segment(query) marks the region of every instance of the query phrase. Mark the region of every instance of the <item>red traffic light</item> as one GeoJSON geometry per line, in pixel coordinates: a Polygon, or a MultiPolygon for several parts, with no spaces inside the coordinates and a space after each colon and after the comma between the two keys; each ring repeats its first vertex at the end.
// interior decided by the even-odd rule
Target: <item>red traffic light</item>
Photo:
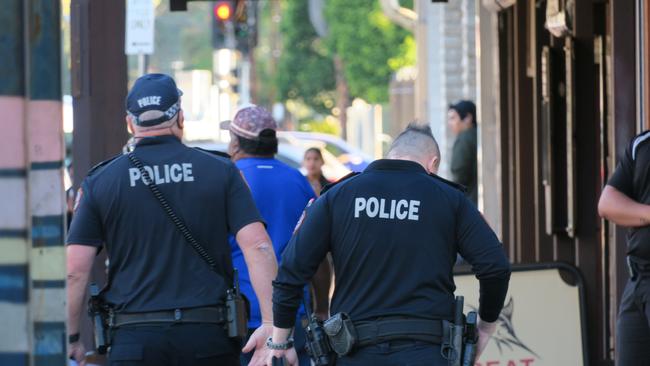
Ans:
{"type": "Polygon", "coordinates": [[[214,14],[217,20],[221,21],[225,21],[229,20],[232,14],[233,13],[231,4],[228,2],[222,1],[224,2],[219,2],[215,5],[214,10],[214,14]]]}

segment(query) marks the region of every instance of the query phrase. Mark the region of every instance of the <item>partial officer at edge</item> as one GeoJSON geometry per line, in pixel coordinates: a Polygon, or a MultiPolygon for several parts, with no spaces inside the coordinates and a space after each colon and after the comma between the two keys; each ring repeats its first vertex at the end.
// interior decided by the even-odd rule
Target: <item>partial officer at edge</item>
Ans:
{"type": "Polygon", "coordinates": [[[346,344],[351,338],[344,335],[357,333],[356,343],[339,354],[336,365],[400,365],[417,362],[428,365],[447,365],[447,361],[441,354],[441,342],[444,337],[443,320],[452,321],[454,312],[454,293],[453,268],[458,252],[470,263],[480,283],[478,355],[482,352],[496,327],[496,321],[504,303],[510,276],[510,266],[501,244],[476,208],[456,185],[429,173],[436,172],[439,156],[437,144],[429,128],[412,124],[395,139],[388,153],[388,158],[375,161],[362,173],[333,186],[308,208],[303,223],[285,250],[273,291],[274,330],[272,338],[267,343],[272,350],[266,365],[272,364],[272,357],[285,357],[289,364],[295,364],[295,351],[291,347],[290,335],[304,284],[312,276],[327,253],[331,251],[336,278],[335,290],[330,306],[332,317],[323,325],[331,343],[346,344]],[[412,335],[416,327],[420,333],[424,327],[431,334],[415,339],[412,335]],[[377,330],[390,328],[390,335],[377,330]],[[341,331],[351,324],[355,330],[341,331]]]}
{"type": "Polygon", "coordinates": [[[233,272],[227,233],[234,233],[249,265],[254,289],[260,301],[263,323],[245,347],[248,351],[256,349],[251,365],[263,364],[267,351],[263,344],[271,331],[271,280],[277,272],[277,264],[271,243],[250,193],[238,170],[228,158],[184,146],[181,141],[184,123],[180,100],[181,93],[171,77],[161,74],[147,74],[138,79],[127,97],[127,124],[136,141],[134,153],[142,163],[142,169],[127,155],[118,156],[95,167],[83,181],[67,241],[67,285],[69,356],[79,362],[83,361],[85,351],[79,340],[79,320],[84,308],[84,295],[95,255],[103,246],[110,260],[107,283],[100,296],[110,308],[112,343],[109,353],[110,365],[125,362],[142,365],[239,365],[240,343],[223,329],[228,317],[225,307],[227,291],[232,285],[233,272]],[[184,219],[186,226],[216,264],[212,267],[191,247],[151,191],[152,180],[177,215],[184,219]]]}
{"type": "Polygon", "coordinates": [[[598,204],[598,211],[601,216],[621,226],[629,228],[627,243],[627,258],[630,275],[620,301],[616,330],[616,365],[622,366],[633,365],[650,365],[650,194],[650,131],[645,131],[631,141],[617,167],[604,188],[598,204]]]}

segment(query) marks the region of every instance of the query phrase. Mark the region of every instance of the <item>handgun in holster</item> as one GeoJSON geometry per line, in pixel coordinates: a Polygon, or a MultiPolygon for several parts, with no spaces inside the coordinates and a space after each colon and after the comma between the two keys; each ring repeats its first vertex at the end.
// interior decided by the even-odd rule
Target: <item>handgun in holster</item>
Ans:
{"type": "Polygon", "coordinates": [[[305,299],[304,304],[305,310],[308,315],[308,322],[305,328],[306,337],[305,348],[308,354],[316,366],[324,366],[331,365],[334,360],[332,356],[332,350],[327,336],[323,327],[323,323],[315,314],[310,311],[310,307],[305,299]]]}
{"type": "Polygon", "coordinates": [[[462,366],[473,366],[475,361],[477,345],[478,341],[478,334],[477,323],[478,317],[476,311],[472,311],[467,314],[466,321],[464,339],[464,343],[462,357],[462,366]]]}
{"type": "Polygon", "coordinates": [[[233,288],[227,290],[226,297],[226,314],[227,312],[226,324],[227,332],[229,337],[234,338],[245,339],[248,334],[248,308],[246,300],[240,291],[238,274],[237,269],[234,269],[233,274],[233,288]]]}
{"type": "Polygon", "coordinates": [[[90,283],[90,297],[88,305],[88,312],[93,322],[94,328],[94,337],[96,349],[98,354],[106,354],[111,342],[110,341],[110,333],[108,323],[108,318],[109,310],[100,295],[99,287],[94,283],[90,283]]]}

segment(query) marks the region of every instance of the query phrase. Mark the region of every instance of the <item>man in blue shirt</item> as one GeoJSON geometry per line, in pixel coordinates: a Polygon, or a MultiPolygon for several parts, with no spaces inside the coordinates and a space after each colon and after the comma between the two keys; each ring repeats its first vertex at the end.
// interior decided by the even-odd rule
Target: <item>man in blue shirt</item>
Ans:
{"type": "MultiPolygon", "coordinates": [[[[229,147],[229,153],[250,187],[255,202],[267,225],[267,229],[275,251],[276,257],[280,258],[307,203],[316,196],[308,182],[300,172],[274,158],[278,147],[276,133],[277,125],[267,110],[257,106],[247,106],[238,111],[232,121],[222,122],[222,128],[230,130],[231,140],[229,147]]],[[[231,236],[231,246],[234,266],[239,272],[241,291],[251,300],[251,311],[249,325],[251,332],[261,325],[261,315],[259,305],[255,296],[244,257],[234,237],[231,236]]],[[[329,277],[323,275],[325,284],[316,288],[326,297],[329,286],[329,277]]],[[[309,358],[304,352],[301,356],[301,365],[309,365],[309,358]]],[[[242,355],[242,364],[247,365],[252,353],[242,355]]],[[[296,339],[302,339],[302,327],[298,323],[296,339]]],[[[302,319],[303,312],[298,314],[298,320],[302,319]]]]}

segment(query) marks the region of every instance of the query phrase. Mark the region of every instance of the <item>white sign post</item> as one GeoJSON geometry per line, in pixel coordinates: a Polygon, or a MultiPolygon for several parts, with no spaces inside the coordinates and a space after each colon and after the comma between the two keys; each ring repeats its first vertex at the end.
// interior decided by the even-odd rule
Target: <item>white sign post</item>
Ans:
{"type": "Polygon", "coordinates": [[[139,55],[152,54],[154,50],[154,24],[155,16],[153,0],[127,0],[125,48],[126,55],[139,55]]]}

